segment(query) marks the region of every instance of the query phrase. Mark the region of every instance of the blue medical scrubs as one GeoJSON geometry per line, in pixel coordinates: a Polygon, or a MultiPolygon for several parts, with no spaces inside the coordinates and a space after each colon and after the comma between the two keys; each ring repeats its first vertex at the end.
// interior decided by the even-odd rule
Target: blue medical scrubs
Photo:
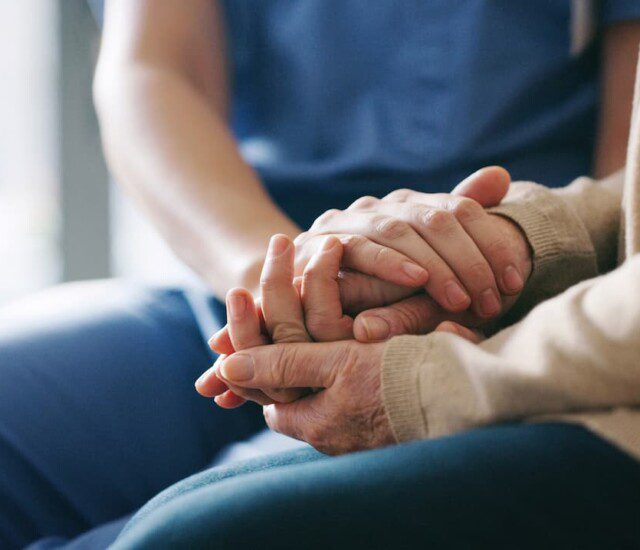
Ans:
{"type": "MultiPolygon", "coordinates": [[[[233,86],[233,127],[247,160],[256,168],[275,200],[303,227],[329,207],[343,207],[363,194],[382,195],[398,187],[444,192],[474,169],[495,163],[507,166],[515,177],[557,186],[590,172],[597,110],[600,37],[604,26],[640,17],[640,1],[498,0],[224,0],[233,86]]],[[[34,547],[101,548],[114,541],[129,516],[160,490],[207,466],[225,444],[255,433],[264,425],[257,410],[222,411],[196,395],[191,384],[211,361],[192,307],[181,290],[160,290],[116,283],[96,283],[62,288],[0,310],[0,547],[14,548],[39,540],[34,547]]],[[[475,431],[331,460],[308,451],[202,474],[185,482],[146,508],[119,542],[120,547],[164,547],[177,538],[184,544],[242,548],[265,546],[340,547],[342,533],[352,548],[408,544],[410,535],[429,546],[544,547],[632,547],[638,540],[638,463],[581,427],[513,425],[475,431]]]]}
{"type": "Polygon", "coordinates": [[[560,186],[591,172],[598,98],[600,29],[609,24],[640,16],[640,3],[636,0],[602,2],[582,19],[575,2],[564,0],[440,0],[418,1],[378,0],[226,0],[225,5],[232,71],[234,110],[233,124],[248,161],[255,166],[275,199],[305,228],[327,208],[342,208],[364,194],[380,196],[402,186],[429,192],[446,192],[469,173],[487,164],[501,164],[509,169],[515,179],[533,180],[551,186],[560,186]]]}

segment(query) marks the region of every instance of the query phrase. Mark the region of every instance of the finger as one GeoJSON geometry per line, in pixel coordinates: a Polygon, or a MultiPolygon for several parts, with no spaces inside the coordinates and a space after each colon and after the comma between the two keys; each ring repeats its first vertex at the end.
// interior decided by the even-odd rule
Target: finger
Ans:
{"type": "Polygon", "coordinates": [[[371,276],[356,272],[346,271],[340,271],[338,283],[344,312],[350,315],[356,315],[365,310],[375,307],[379,307],[394,303],[416,293],[416,289],[386,282],[371,276]]]}
{"type": "Polygon", "coordinates": [[[305,269],[301,289],[302,300],[307,330],[313,339],[317,341],[334,341],[352,338],[352,328],[353,320],[348,316],[343,314],[340,292],[337,279],[340,268],[342,253],[342,245],[336,237],[330,236],[325,241],[319,250],[312,258],[305,269]]]}
{"type": "MultiPolygon", "coordinates": [[[[501,166],[489,166],[476,171],[461,182],[454,188],[451,194],[468,197],[476,201],[481,205],[486,208],[499,204],[507,193],[511,179],[509,172],[501,166]]],[[[434,194],[421,192],[409,189],[399,189],[390,193],[381,200],[385,202],[408,202],[435,205],[431,202],[435,199],[440,200],[445,199],[451,195],[447,193],[434,194]]],[[[370,202],[369,207],[378,206],[370,202]]]]}
{"type": "Polygon", "coordinates": [[[268,343],[266,336],[261,332],[260,321],[256,309],[252,295],[246,290],[241,288],[234,288],[227,293],[226,300],[229,338],[233,347],[236,351],[268,343]]]}
{"type": "MultiPolygon", "coordinates": [[[[436,251],[442,255],[472,295],[476,311],[486,318],[494,317],[500,310],[498,305],[499,295],[489,290],[495,291],[499,288],[504,294],[510,295],[517,294],[524,286],[524,276],[518,267],[522,261],[515,247],[511,246],[506,235],[488,212],[476,201],[467,197],[444,194],[415,193],[402,205],[381,201],[377,209],[411,223],[412,227],[429,242],[436,251]],[[454,227],[454,217],[470,238],[457,241],[455,236],[446,236],[447,228],[454,227]],[[430,212],[432,217],[422,221],[420,217],[430,212]],[[417,205],[424,205],[427,209],[423,210],[417,205]],[[491,270],[492,276],[488,274],[487,266],[491,270]],[[455,246],[449,246],[449,237],[451,242],[455,246]]],[[[505,186],[500,186],[500,193],[504,194],[505,186]]],[[[508,187],[508,173],[504,171],[507,176],[506,182],[508,187]]],[[[469,177],[474,180],[475,174],[469,177]]],[[[499,175],[501,169],[496,169],[499,175]]],[[[481,178],[485,185],[488,183],[481,178]]]]}
{"type": "MultiPolygon", "coordinates": [[[[227,395],[220,402],[224,404],[233,401],[229,395],[234,394],[239,398],[246,400],[252,400],[262,405],[272,403],[276,401],[260,390],[237,387],[229,383],[223,379],[219,372],[219,366],[226,356],[220,355],[212,367],[202,374],[195,384],[196,389],[202,396],[210,398],[217,398],[225,394],[227,395]]],[[[292,392],[292,397],[285,393],[282,401],[287,402],[298,397],[298,394],[292,392]]],[[[236,404],[234,407],[240,405],[236,404]]]]}
{"type": "Polygon", "coordinates": [[[196,391],[201,395],[205,397],[214,397],[220,395],[228,390],[228,385],[217,376],[217,371],[220,364],[227,356],[225,355],[220,355],[216,360],[212,367],[208,369],[196,380],[195,385],[196,391]]]}
{"type": "MultiPolygon", "coordinates": [[[[432,298],[427,295],[423,294],[405,299],[386,307],[372,309],[364,312],[357,316],[354,322],[354,337],[361,342],[373,342],[382,341],[397,335],[408,334],[426,334],[430,332],[444,320],[451,317],[451,313],[445,311],[436,304],[432,298]]],[[[469,312],[454,314],[455,319],[471,325],[475,320],[469,312]]]]}
{"type": "Polygon", "coordinates": [[[274,342],[292,342],[309,341],[310,338],[305,328],[302,305],[297,291],[293,283],[294,246],[289,237],[285,235],[276,235],[271,239],[261,276],[262,310],[267,331],[274,342]]]}
{"type": "MultiPolygon", "coordinates": [[[[430,209],[420,212],[420,207],[408,206],[407,216],[414,219],[413,227],[448,265],[457,276],[471,296],[473,310],[482,318],[493,318],[501,312],[501,301],[494,273],[487,259],[482,253],[472,238],[459,221],[458,217],[464,219],[465,223],[477,225],[477,221],[486,218],[487,214],[479,204],[469,199],[464,199],[465,211],[459,205],[455,215],[444,209],[430,209]]],[[[441,293],[447,294],[447,286],[437,288],[434,284],[433,293],[435,298],[441,293]]],[[[432,293],[428,284],[426,289],[432,293]]],[[[444,285],[452,285],[449,281],[444,285]]]]}
{"type": "Polygon", "coordinates": [[[222,394],[215,397],[214,400],[216,404],[222,408],[229,409],[233,409],[238,407],[246,403],[245,399],[236,395],[235,393],[229,390],[222,394]]]}
{"type": "Polygon", "coordinates": [[[426,269],[405,255],[392,248],[377,243],[361,235],[339,235],[344,250],[342,261],[342,266],[347,269],[351,269],[395,284],[412,287],[419,287],[427,283],[429,275],[426,269]]]}
{"type": "Polygon", "coordinates": [[[477,210],[463,199],[454,209],[454,214],[466,232],[475,243],[483,256],[487,261],[493,273],[499,288],[505,295],[513,295],[519,293],[524,288],[524,276],[519,268],[520,262],[517,249],[509,242],[509,237],[497,223],[494,216],[483,210],[477,210]]]}
{"type": "Polygon", "coordinates": [[[226,403],[230,401],[229,395],[235,394],[244,400],[251,400],[263,405],[272,402],[286,403],[294,401],[310,392],[309,388],[273,389],[269,389],[265,391],[244,388],[236,386],[224,380],[219,370],[219,366],[226,356],[220,356],[216,361],[196,382],[196,390],[205,397],[212,397],[216,398],[226,393],[226,397],[222,399],[221,403],[226,403]]]}
{"type": "Polygon", "coordinates": [[[224,380],[236,386],[265,389],[274,388],[326,388],[333,384],[335,377],[345,361],[355,353],[353,346],[359,346],[351,340],[350,342],[277,344],[252,348],[235,353],[221,362],[220,372],[224,380]]]}
{"type": "Polygon", "coordinates": [[[511,177],[508,171],[502,167],[498,166],[489,166],[479,170],[469,176],[455,187],[451,194],[467,197],[476,201],[485,208],[498,205],[507,193],[511,182],[511,177]]]}
{"type": "Polygon", "coordinates": [[[233,347],[229,334],[228,328],[225,324],[225,326],[219,330],[209,339],[208,344],[211,350],[219,354],[232,354],[235,350],[233,347]]]}
{"type": "Polygon", "coordinates": [[[484,336],[477,331],[470,329],[452,321],[445,321],[436,326],[435,332],[447,332],[461,337],[473,343],[479,343],[484,340],[484,336]]]}
{"type": "MultiPolygon", "coordinates": [[[[248,401],[252,401],[262,406],[272,404],[276,402],[262,391],[257,389],[249,389],[235,386],[231,386],[227,393],[235,395],[239,400],[248,401]]],[[[218,403],[216,398],[213,399],[218,403]]]]}
{"type": "MultiPolygon", "coordinates": [[[[381,280],[400,285],[414,287],[424,286],[428,278],[428,273],[424,268],[403,254],[393,249],[379,244],[361,235],[349,234],[337,234],[344,248],[342,260],[342,267],[373,276],[381,280]]],[[[303,271],[313,255],[322,244],[328,233],[313,235],[306,234],[304,239],[296,239],[297,252],[296,261],[297,271],[303,271]]]]}
{"type": "MultiPolygon", "coordinates": [[[[388,202],[381,202],[378,207],[378,211],[389,215],[410,225],[431,248],[436,254],[429,269],[430,277],[426,287],[427,291],[441,305],[451,311],[461,311],[454,307],[458,296],[463,297],[458,288],[458,279],[472,298],[474,310],[483,318],[490,318],[500,314],[501,304],[494,274],[487,260],[471,237],[464,229],[454,214],[444,208],[438,208],[412,203],[397,204],[388,202]]],[[[478,203],[469,199],[455,199],[469,205],[469,210],[464,213],[467,218],[487,216],[484,210],[478,203]]],[[[433,198],[434,203],[440,199],[433,198]]]]}
{"type": "Polygon", "coordinates": [[[316,228],[321,234],[325,225],[331,224],[332,232],[346,232],[360,234],[379,244],[393,249],[407,256],[426,269],[429,276],[426,285],[427,290],[442,307],[453,312],[465,310],[471,304],[471,298],[450,267],[410,223],[397,217],[395,213],[403,211],[394,203],[385,203],[381,201],[377,212],[350,211],[332,215],[332,217],[322,216],[316,220],[312,229],[316,228]]]}

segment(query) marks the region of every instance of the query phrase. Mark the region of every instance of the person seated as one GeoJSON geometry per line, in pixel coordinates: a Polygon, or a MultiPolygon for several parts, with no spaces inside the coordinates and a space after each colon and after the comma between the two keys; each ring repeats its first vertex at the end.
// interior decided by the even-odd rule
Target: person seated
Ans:
{"type": "MultiPolygon", "coordinates": [[[[236,406],[246,397],[292,393],[259,380],[233,381],[233,365],[249,354],[262,373],[266,364],[280,373],[277,356],[263,362],[258,355],[276,353],[299,370],[298,356],[316,373],[330,372],[319,360],[326,357],[341,383],[290,402],[266,405],[270,425],[335,454],[393,440],[404,444],[330,459],[309,449],[206,472],[193,483],[226,477],[226,481],[155,511],[127,533],[161,546],[172,540],[242,547],[329,544],[395,546],[420,534],[423,545],[523,542],[549,544],[541,524],[553,524],[555,539],[570,545],[614,544],[633,539],[637,467],[609,428],[595,432],[564,424],[493,426],[494,421],[514,419],[513,401],[522,404],[518,420],[549,406],[547,387],[504,378],[534,363],[545,371],[547,333],[535,327],[536,344],[521,344],[522,327],[540,315],[531,306],[612,267],[618,195],[608,184],[574,186],[564,192],[518,183],[499,206],[508,184],[508,173],[495,167],[476,174],[452,195],[454,186],[482,166],[503,165],[514,178],[558,187],[585,173],[601,179],[624,166],[638,37],[640,6],[633,0],[612,0],[598,5],[473,1],[444,6],[437,2],[309,0],[304,2],[182,0],[107,0],[94,94],[107,161],[114,178],[137,202],[180,258],[200,276],[200,288],[161,288],[115,281],[65,285],[1,308],[0,320],[0,546],[110,545],[137,510],[163,489],[222,460],[228,446],[266,431],[262,408],[249,403],[228,413],[193,392],[193,382],[214,359],[205,340],[225,322],[222,300],[230,288],[243,287],[257,297],[268,237],[280,233],[297,242],[296,276],[300,276],[330,234],[344,247],[339,285],[343,315],[353,316],[353,339],[335,341],[349,325],[304,320],[308,336],[325,341],[257,346],[235,352],[227,331],[218,336],[230,357],[217,364],[227,375],[205,377],[221,406],[236,406]],[[428,331],[447,319],[491,332],[524,316],[525,321],[477,345],[441,330],[430,336],[389,336],[428,331]],[[361,413],[382,404],[389,422],[363,426],[361,413]],[[318,400],[332,401],[338,390],[350,393],[334,410],[317,409],[318,400]],[[513,350],[526,352],[526,360],[514,366],[513,350]],[[378,394],[362,381],[381,381],[378,394]],[[229,479],[232,473],[267,470],[229,479]]],[[[554,341],[548,352],[587,354],[601,334],[588,324],[585,353],[554,341]]],[[[556,407],[589,408],[560,382],[556,407]]],[[[292,380],[304,388],[320,389],[333,380],[292,380]]],[[[588,406],[612,407],[619,394],[609,393],[588,406]]],[[[555,307],[548,304],[559,323],[573,326],[555,307]]],[[[565,383],[587,390],[589,385],[573,379],[565,383]]],[[[610,326],[621,328],[625,319],[615,316],[610,326]]],[[[128,535],[117,544],[136,547],[128,535]]],[[[570,358],[566,372],[578,370],[570,358]]],[[[636,391],[631,377],[624,389],[636,391]]]]}
{"type": "MultiPolygon", "coordinates": [[[[229,325],[211,341],[223,355],[195,382],[198,391],[224,407],[236,407],[248,399],[263,405],[266,422],[274,430],[306,441],[323,454],[347,456],[329,459],[317,452],[295,453],[199,474],[161,493],[134,516],[114,544],[114,548],[153,548],[170,539],[189,547],[252,548],[276,538],[280,548],[325,548],[331,544],[351,548],[488,546],[493,547],[633,547],[640,538],[638,481],[640,476],[640,207],[640,64],[627,170],[601,183],[583,177],[556,194],[527,184],[514,184],[515,194],[525,193],[524,202],[505,202],[503,208],[523,224],[536,260],[531,278],[537,286],[527,298],[528,314],[520,321],[485,340],[473,330],[447,320],[426,336],[396,336],[387,342],[363,343],[352,339],[353,320],[345,314],[339,283],[345,249],[338,238],[331,234],[309,260],[301,279],[295,279],[295,246],[285,234],[272,237],[262,273],[260,305],[246,288],[232,289],[227,296],[229,325]],[[583,273],[587,280],[540,304],[538,299],[558,286],[558,277],[580,257],[590,258],[592,272],[583,273]],[[552,226],[529,215],[533,206],[546,215],[563,213],[564,222],[552,226]],[[558,253],[577,230],[581,244],[558,253]],[[618,228],[624,212],[622,246],[616,247],[618,228]],[[623,263],[615,268],[615,250],[623,263]],[[315,326],[315,343],[308,327],[315,326]]],[[[417,294],[408,310],[432,324],[434,300],[425,294],[417,294]]],[[[397,315],[392,306],[374,314],[397,315]]],[[[415,201],[435,198],[409,194],[415,201]]]]}
{"type": "MultiPolygon", "coordinates": [[[[601,183],[581,178],[560,193],[543,192],[547,200],[534,203],[550,212],[564,210],[567,222],[549,239],[534,239],[550,228],[531,223],[530,243],[547,271],[537,284],[554,288],[553,269],[564,269],[574,256],[589,253],[594,273],[601,264],[608,273],[586,281],[533,308],[523,320],[485,340],[473,330],[447,320],[426,336],[399,336],[386,343],[363,343],[350,339],[354,321],[344,314],[339,284],[344,248],[337,236],[328,236],[307,264],[302,278],[295,279],[295,246],[286,235],[273,236],[262,271],[260,304],[246,289],[232,289],[227,296],[229,325],[211,343],[227,352],[195,382],[198,391],[224,407],[238,406],[248,399],[261,403],[270,428],[311,443],[320,453],[299,451],[226,469],[215,468],[189,478],[155,497],[126,525],[113,548],[154,548],[171,539],[186,547],[247,548],[273,543],[280,548],[325,548],[330,544],[351,548],[420,547],[465,547],[476,543],[492,547],[591,547],[636,545],[640,531],[636,518],[640,501],[635,485],[640,479],[640,368],[640,117],[635,118],[627,171],[601,183]],[[623,262],[617,269],[611,261],[620,219],[623,182],[626,195],[623,262]],[[573,249],[554,259],[545,255],[577,228],[589,250],[573,249]],[[343,340],[314,342],[308,327],[313,322],[319,335],[343,340]],[[346,454],[341,458],[326,458],[325,454],[346,454]]],[[[503,208],[522,215],[519,202],[503,208]]],[[[640,116],[640,68],[636,109],[640,116]]],[[[419,295],[423,305],[434,301],[426,295],[419,295]]],[[[525,191],[531,184],[515,185],[525,191]]]]}

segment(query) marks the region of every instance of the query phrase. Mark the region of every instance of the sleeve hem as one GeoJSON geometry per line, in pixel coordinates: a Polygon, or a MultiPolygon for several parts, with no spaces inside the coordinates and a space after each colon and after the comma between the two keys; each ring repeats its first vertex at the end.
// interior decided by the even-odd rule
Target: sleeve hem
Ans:
{"type": "Polygon", "coordinates": [[[506,217],[518,225],[524,232],[532,249],[533,269],[524,291],[509,314],[509,323],[516,321],[538,303],[560,293],[574,284],[596,276],[598,272],[594,247],[586,228],[577,215],[564,201],[542,186],[532,183],[522,182],[513,185],[512,192],[502,204],[488,210],[492,213],[506,217]]]}
{"type": "Polygon", "coordinates": [[[424,356],[429,350],[428,339],[422,337],[400,336],[390,340],[386,347],[383,358],[381,377],[382,396],[386,411],[396,440],[400,442],[426,438],[428,433],[428,427],[422,411],[419,382],[419,371],[424,356]]]}

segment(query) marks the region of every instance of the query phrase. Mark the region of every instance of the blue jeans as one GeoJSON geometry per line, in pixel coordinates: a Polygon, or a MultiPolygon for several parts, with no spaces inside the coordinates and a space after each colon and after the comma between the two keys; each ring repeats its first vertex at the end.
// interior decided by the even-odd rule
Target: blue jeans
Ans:
{"type": "Polygon", "coordinates": [[[115,540],[132,514],[168,486],[187,478],[150,501],[123,531],[115,547],[159,547],[174,542],[189,547],[203,545],[223,548],[288,547],[402,547],[420,539],[422,545],[564,546],[631,546],[640,539],[640,466],[629,457],[580,427],[564,425],[508,426],[483,429],[455,436],[331,459],[309,450],[209,470],[205,469],[224,446],[264,428],[259,408],[247,406],[229,413],[196,395],[192,382],[212,361],[183,292],[109,282],[71,285],[38,295],[0,310],[0,548],[15,548],[34,542],[34,547],[103,548],[115,540]]]}
{"type": "Polygon", "coordinates": [[[0,309],[0,549],[19,547],[47,536],[64,540],[131,514],[162,489],[208,466],[224,446],[265,428],[260,408],[253,406],[231,412],[223,410],[197,395],[192,384],[212,362],[212,357],[182,291],[157,289],[114,281],[65,285],[0,309]]]}
{"type": "Polygon", "coordinates": [[[579,426],[559,424],[493,426],[441,439],[418,441],[393,447],[330,458],[311,450],[296,451],[273,457],[202,472],[161,493],[134,516],[113,546],[114,550],[130,549],[189,548],[244,549],[265,548],[291,549],[504,548],[639,548],[640,544],[640,464],[579,426]]]}

